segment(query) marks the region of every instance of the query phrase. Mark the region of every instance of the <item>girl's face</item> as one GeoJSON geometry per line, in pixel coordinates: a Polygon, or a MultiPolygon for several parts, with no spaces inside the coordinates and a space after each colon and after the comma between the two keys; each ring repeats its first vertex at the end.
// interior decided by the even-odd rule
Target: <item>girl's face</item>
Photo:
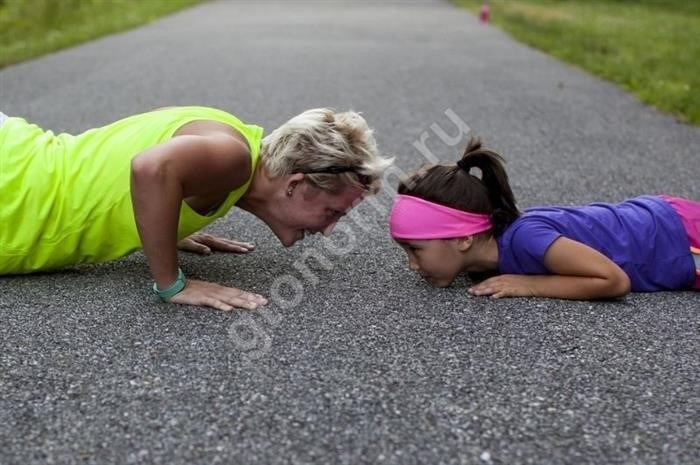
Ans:
{"type": "Polygon", "coordinates": [[[408,255],[410,269],[419,273],[425,280],[438,287],[448,287],[462,271],[465,265],[461,246],[458,239],[441,239],[439,240],[403,240],[398,242],[408,255]]]}

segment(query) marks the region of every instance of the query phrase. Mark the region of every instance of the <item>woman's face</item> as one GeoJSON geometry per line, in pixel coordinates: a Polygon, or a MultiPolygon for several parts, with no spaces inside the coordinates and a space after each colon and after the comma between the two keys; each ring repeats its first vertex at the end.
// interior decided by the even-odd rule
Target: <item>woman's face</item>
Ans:
{"type": "Polygon", "coordinates": [[[275,207],[274,213],[276,221],[270,227],[286,248],[310,234],[321,233],[329,235],[338,221],[356,205],[362,201],[365,191],[360,188],[352,187],[347,187],[338,193],[330,193],[302,181],[288,185],[283,201],[278,203],[275,207]]]}

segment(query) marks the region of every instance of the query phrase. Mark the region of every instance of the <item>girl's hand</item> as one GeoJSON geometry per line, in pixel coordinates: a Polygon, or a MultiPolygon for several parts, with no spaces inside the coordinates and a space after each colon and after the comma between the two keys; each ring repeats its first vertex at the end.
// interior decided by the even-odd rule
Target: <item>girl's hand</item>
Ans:
{"type": "Polygon", "coordinates": [[[267,304],[267,300],[263,296],[238,289],[200,280],[188,279],[186,286],[183,290],[167,301],[179,304],[211,307],[219,310],[228,311],[238,308],[253,310],[267,304]]]}
{"type": "Polygon", "coordinates": [[[470,294],[478,296],[490,296],[494,298],[509,297],[526,297],[535,296],[536,294],[532,286],[533,281],[531,276],[523,275],[504,274],[492,277],[470,287],[468,291],[470,294]]]}
{"type": "Polygon", "coordinates": [[[195,233],[178,242],[178,249],[205,255],[211,254],[215,251],[234,253],[247,253],[255,249],[254,243],[241,242],[219,237],[204,233],[195,233]]]}

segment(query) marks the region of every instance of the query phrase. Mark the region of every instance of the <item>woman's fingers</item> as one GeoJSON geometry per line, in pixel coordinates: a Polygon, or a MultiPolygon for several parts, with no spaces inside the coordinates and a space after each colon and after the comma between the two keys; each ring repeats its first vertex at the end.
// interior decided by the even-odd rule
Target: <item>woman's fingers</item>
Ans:
{"type": "Polygon", "coordinates": [[[196,280],[188,280],[187,285],[181,292],[170,299],[171,302],[181,304],[201,306],[205,306],[225,311],[230,311],[236,308],[253,310],[259,308],[267,303],[267,299],[258,294],[252,293],[231,287],[221,286],[219,284],[196,280]]]}
{"type": "Polygon", "coordinates": [[[242,253],[246,253],[255,249],[255,245],[251,243],[234,241],[229,239],[217,238],[215,243],[210,244],[215,250],[227,252],[242,253]]]}
{"type": "Polygon", "coordinates": [[[198,242],[190,237],[188,237],[178,242],[178,249],[199,254],[208,255],[212,253],[211,249],[206,245],[198,242]]]}
{"type": "Polygon", "coordinates": [[[267,304],[267,300],[262,296],[235,288],[220,286],[216,295],[220,301],[237,308],[256,309],[263,305],[267,304]]]}
{"type": "Polygon", "coordinates": [[[213,297],[205,297],[200,305],[213,308],[218,310],[225,311],[230,311],[235,310],[233,306],[213,297]]]}
{"type": "Polygon", "coordinates": [[[213,250],[218,251],[236,253],[247,253],[255,249],[255,244],[248,242],[237,241],[225,238],[215,236],[205,233],[196,233],[189,236],[181,242],[188,247],[181,249],[204,254],[210,254],[213,250]]]}

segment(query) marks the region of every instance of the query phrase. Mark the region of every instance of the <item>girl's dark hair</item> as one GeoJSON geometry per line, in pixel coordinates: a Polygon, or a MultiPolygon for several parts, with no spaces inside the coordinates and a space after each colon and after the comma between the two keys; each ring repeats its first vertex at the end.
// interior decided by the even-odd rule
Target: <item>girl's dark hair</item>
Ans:
{"type": "Polygon", "coordinates": [[[464,211],[491,215],[494,236],[499,236],[514,221],[520,216],[505,170],[503,158],[496,152],[483,148],[480,139],[472,137],[461,159],[454,165],[436,165],[424,170],[420,170],[398,185],[398,194],[418,197],[428,201],[464,211]],[[481,172],[481,178],[469,172],[473,168],[478,168],[481,172]]]}

